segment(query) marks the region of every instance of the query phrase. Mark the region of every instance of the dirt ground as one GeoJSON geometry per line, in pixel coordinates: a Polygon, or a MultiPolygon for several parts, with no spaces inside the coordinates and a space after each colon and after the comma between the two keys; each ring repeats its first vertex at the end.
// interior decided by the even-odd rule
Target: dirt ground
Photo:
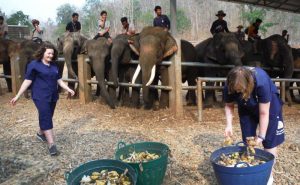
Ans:
{"type": "MultiPolygon", "coordinates": [[[[212,152],[220,147],[223,141],[223,131],[225,124],[223,108],[204,109],[204,121],[199,124],[196,120],[196,107],[185,107],[184,116],[179,119],[175,119],[170,110],[150,111],[120,107],[114,110],[111,109],[98,99],[86,105],[80,104],[79,100],[72,100],[66,99],[66,94],[61,94],[57,106],[54,117],[54,127],[58,148],[61,154],[56,157],[49,156],[46,145],[38,141],[35,137],[38,126],[37,112],[32,101],[22,98],[14,108],[8,103],[13,94],[5,92],[0,98],[0,184],[7,185],[15,184],[60,185],[65,184],[64,173],[73,169],[79,165],[92,160],[109,158],[113,159],[117,144],[120,140],[130,144],[141,141],[155,141],[167,144],[170,148],[173,156],[170,161],[163,185],[201,185],[207,184],[214,185],[216,182],[209,158],[212,152]]],[[[284,113],[286,140],[284,144],[280,146],[278,159],[276,164],[274,177],[276,185],[293,185],[300,184],[300,137],[300,121],[300,105],[294,105],[290,107],[284,106],[284,113]]],[[[240,141],[240,131],[237,114],[235,116],[234,139],[240,141]]],[[[4,79],[0,79],[1,85],[5,87],[4,79]]]]}

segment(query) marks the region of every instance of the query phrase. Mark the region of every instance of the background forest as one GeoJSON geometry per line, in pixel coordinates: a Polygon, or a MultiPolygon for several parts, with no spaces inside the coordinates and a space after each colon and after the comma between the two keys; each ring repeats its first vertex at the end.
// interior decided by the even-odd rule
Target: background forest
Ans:
{"type": "MultiPolygon", "coordinates": [[[[287,29],[290,35],[290,44],[294,46],[300,47],[300,15],[298,14],[247,5],[224,2],[216,0],[177,0],[177,21],[178,37],[188,40],[198,42],[211,36],[209,30],[212,23],[217,17],[215,15],[218,10],[224,10],[227,15],[225,19],[228,23],[229,31],[236,31],[236,27],[241,24],[245,27],[257,18],[261,18],[263,21],[260,32],[263,38],[273,34],[281,34],[282,29],[287,29]]],[[[63,33],[66,25],[71,19],[72,12],[78,12],[80,16],[79,19],[82,25],[82,33],[91,39],[97,32],[97,21],[99,18],[99,13],[103,10],[108,11],[108,18],[111,22],[111,35],[114,36],[119,32],[121,25],[120,18],[124,16],[128,17],[130,22],[133,22],[139,32],[145,26],[151,25],[155,16],[153,9],[157,4],[163,7],[163,14],[169,15],[170,9],[170,0],[86,0],[84,7],[76,7],[71,4],[65,4],[58,7],[56,20],[49,19],[41,24],[45,31],[44,36],[45,40],[55,41],[57,37],[63,33]]],[[[8,24],[25,25],[31,26],[30,21],[32,18],[25,14],[26,12],[19,11],[11,15],[7,16],[0,9],[0,14],[4,15],[8,24]]]]}

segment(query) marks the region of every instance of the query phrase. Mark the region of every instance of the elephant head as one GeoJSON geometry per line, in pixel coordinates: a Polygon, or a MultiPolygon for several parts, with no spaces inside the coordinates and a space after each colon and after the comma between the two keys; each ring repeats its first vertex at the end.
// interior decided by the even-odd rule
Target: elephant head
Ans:
{"type": "Polygon", "coordinates": [[[114,86],[117,87],[118,87],[118,69],[120,64],[125,64],[129,63],[131,59],[136,59],[138,58],[130,48],[128,43],[129,35],[123,34],[119,34],[121,35],[117,35],[113,40],[111,51],[111,55],[112,71],[112,81],[114,82],[114,86]]]}
{"type": "Polygon", "coordinates": [[[65,61],[65,62],[67,66],[69,76],[74,77],[72,78],[77,78],[77,76],[72,67],[72,55],[75,55],[75,59],[77,56],[78,53],[79,55],[82,46],[87,39],[82,35],[81,36],[80,32],[65,32],[63,36],[58,39],[57,43],[57,47],[60,53],[62,50],[65,61]]]}
{"type": "Polygon", "coordinates": [[[210,59],[216,61],[220,64],[227,65],[231,64],[232,65],[242,65],[241,58],[243,57],[244,53],[240,43],[233,33],[218,33],[216,34],[215,34],[212,40],[208,46],[206,56],[210,59]]]}
{"type": "Polygon", "coordinates": [[[91,61],[91,66],[94,72],[99,85],[100,89],[101,96],[105,99],[106,103],[112,108],[115,108],[115,101],[114,103],[111,97],[110,97],[105,84],[105,75],[108,70],[107,71],[108,66],[105,64],[108,64],[110,57],[110,51],[111,43],[109,43],[107,39],[103,37],[101,37],[96,40],[92,39],[93,40],[87,40],[85,44],[85,49],[91,61]]]}
{"type": "Polygon", "coordinates": [[[129,45],[135,53],[139,56],[139,65],[135,73],[133,78],[132,83],[134,83],[141,69],[142,73],[143,95],[144,101],[146,105],[149,101],[149,85],[153,82],[156,72],[156,65],[162,62],[164,58],[168,57],[177,51],[177,45],[175,40],[170,34],[170,33],[159,27],[145,27],[139,35],[133,36],[129,41],[133,43],[129,45]]]}

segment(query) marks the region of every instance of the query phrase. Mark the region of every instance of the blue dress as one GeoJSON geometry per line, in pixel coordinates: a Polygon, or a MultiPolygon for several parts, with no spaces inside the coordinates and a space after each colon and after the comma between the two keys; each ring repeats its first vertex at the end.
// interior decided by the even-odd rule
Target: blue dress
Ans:
{"type": "Polygon", "coordinates": [[[255,84],[254,88],[248,100],[243,100],[240,93],[228,94],[228,88],[225,84],[224,91],[224,99],[226,103],[236,102],[238,105],[238,110],[240,121],[241,128],[242,132],[243,141],[246,141],[246,137],[252,136],[256,136],[256,130],[259,123],[259,103],[266,103],[270,102],[269,122],[265,139],[263,142],[264,148],[269,149],[275,147],[281,144],[284,140],[284,132],[282,112],[282,103],[279,94],[275,85],[270,78],[266,72],[260,68],[251,68],[255,84]]]}
{"type": "Polygon", "coordinates": [[[49,66],[44,64],[39,60],[34,60],[28,64],[25,76],[25,79],[32,81],[31,88],[32,98],[37,108],[39,115],[39,123],[41,130],[48,130],[53,128],[53,124],[52,119],[57,101],[59,97],[58,92],[58,85],[57,80],[61,78],[57,65],[51,61],[49,66]]]}

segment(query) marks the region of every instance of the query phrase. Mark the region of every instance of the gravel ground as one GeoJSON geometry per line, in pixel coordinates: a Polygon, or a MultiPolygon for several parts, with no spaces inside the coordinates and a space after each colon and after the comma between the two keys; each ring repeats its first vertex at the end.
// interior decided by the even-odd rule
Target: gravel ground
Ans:
{"type": "MultiPolygon", "coordinates": [[[[57,106],[54,118],[54,127],[58,148],[61,154],[56,157],[50,157],[45,144],[38,141],[35,137],[38,126],[38,119],[36,110],[32,101],[22,98],[14,108],[8,103],[13,94],[5,93],[0,99],[0,184],[36,184],[40,185],[47,184],[65,184],[64,173],[87,161],[98,159],[113,158],[117,143],[121,141],[132,143],[140,141],[155,141],[167,144],[171,148],[172,156],[163,185],[197,185],[207,184],[214,185],[216,182],[212,168],[209,162],[209,157],[212,152],[220,147],[223,141],[223,130],[225,123],[223,108],[205,109],[204,114],[204,121],[199,124],[196,120],[196,107],[186,107],[183,118],[175,119],[169,110],[149,111],[121,107],[112,110],[98,99],[87,105],[80,104],[79,100],[72,100],[66,99],[66,94],[62,94],[57,106]]],[[[279,156],[276,164],[274,177],[276,185],[293,185],[300,184],[300,137],[300,129],[299,125],[300,113],[300,105],[294,105],[290,107],[284,106],[284,113],[286,137],[286,142],[279,149],[279,156]]],[[[235,117],[234,140],[240,141],[240,133],[237,115],[235,117]]],[[[5,86],[4,81],[0,79],[1,85],[5,86]]]]}

